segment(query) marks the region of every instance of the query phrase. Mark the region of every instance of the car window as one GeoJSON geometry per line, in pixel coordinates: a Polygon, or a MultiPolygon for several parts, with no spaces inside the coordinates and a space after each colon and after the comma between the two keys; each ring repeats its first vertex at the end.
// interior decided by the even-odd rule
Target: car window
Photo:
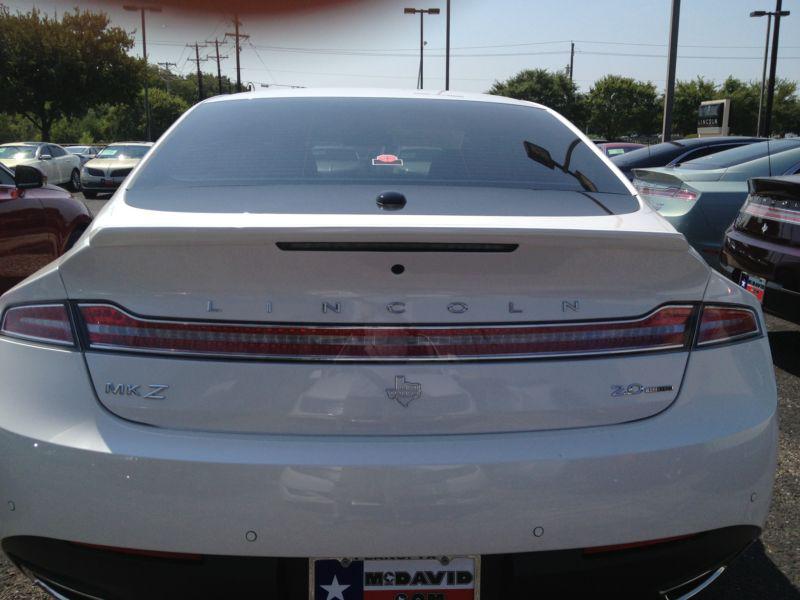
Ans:
{"type": "Polygon", "coordinates": [[[156,151],[157,159],[148,161],[129,189],[193,185],[200,186],[257,185],[268,183],[315,183],[333,181],[358,183],[503,186],[540,189],[591,190],[630,194],[624,184],[581,139],[548,111],[521,105],[453,100],[374,98],[265,98],[243,101],[213,102],[197,106],[161,143],[156,151]]]}
{"type": "Polygon", "coordinates": [[[14,177],[7,171],[3,168],[0,168],[0,185],[15,185],[14,177]]]}
{"type": "Polygon", "coordinates": [[[35,158],[35,155],[37,148],[36,146],[0,146],[0,159],[28,159],[35,158]]]}
{"type": "Polygon", "coordinates": [[[108,146],[98,153],[98,158],[117,159],[142,158],[147,152],[150,149],[149,146],[131,145],[108,146]]]}
{"type": "Polygon", "coordinates": [[[726,150],[693,160],[682,163],[681,168],[700,169],[718,169],[727,168],[767,156],[768,153],[775,154],[794,148],[800,147],[800,140],[786,139],[773,140],[741,146],[733,149],[726,150]]]}
{"type": "Polygon", "coordinates": [[[695,149],[689,152],[684,156],[680,158],[680,163],[675,164],[682,164],[705,156],[740,147],[744,144],[723,144],[721,145],[711,145],[695,149]]]}
{"type": "Polygon", "coordinates": [[[65,148],[66,152],[70,154],[82,154],[87,152],[88,148],[85,146],[75,146],[71,147],[65,148]]]}
{"type": "Polygon", "coordinates": [[[65,150],[61,147],[56,145],[49,145],[49,146],[51,154],[53,157],[61,157],[66,155],[67,154],[65,150]]]}

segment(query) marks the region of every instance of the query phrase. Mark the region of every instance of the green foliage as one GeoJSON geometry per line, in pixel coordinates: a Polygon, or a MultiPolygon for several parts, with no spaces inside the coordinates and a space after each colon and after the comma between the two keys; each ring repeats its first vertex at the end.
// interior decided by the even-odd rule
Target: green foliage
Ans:
{"type": "Polygon", "coordinates": [[[760,84],[753,82],[744,82],[731,76],[729,76],[718,89],[717,94],[718,99],[730,98],[731,104],[729,124],[731,134],[748,135],[756,134],[760,89],[760,84]]]}
{"type": "Polygon", "coordinates": [[[163,134],[181,114],[189,108],[189,104],[182,98],[159,88],[149,90],[149,98],[151,109],[151,126],[152,134],[155,139],[163,134]]]}
{"type": "Polygon", "coordinates": [[[27,13],[11,13],[7,7],[0,5],[0,62],[3,66],[4,80],[0,90],[0,112],[24,115],[40,132],[43,140],[50,140],[52,124],[61,117],[80,117],[90,108],[102,104],[125,102],[130,95],[131,88],[138,89],[142,70],[141,62],[126,53],[133,47],[133,38],[120,27],[111,27],[109,17],[103,13],[94,13],[77,9],[63,13],[60,20],[41,13],[36,7],[27,13]]]}
{"type": "Polygon", "coordinates": [[[555,110],[571,121],[578,123],[585,123],[586,113],[584,99],[578,91],[577,85],[571,81],[565,72],[550,72],[544,69],[533,69],[523,71],[503,82],[496,81],[489,91],[490,94],[499,95],[539,103],[555,110]]]}
{"type": "MultiPolygon", "coordinates": [[[[673,105],[672,128],[673,133],[683,135],[696,134],[697,129],[698,109],[702,101],[717,99],[717,86],[712,82],[698,76],[695,80],[680,81],[676,83],[673,105]]],[[[659,111],[663,114],[663,103],[659,111]]]]}
{"type": "Polygon", "coordinates": [[[588,95],[588,104],[590,112],[590,129],[608,139],[616,139],[623,135],[638,134],[648,134],[658,130],[659,124],[659,99],[655,86],[649,82],[644,82],[616,75],[608,75],[596,81],[588,95]]]}

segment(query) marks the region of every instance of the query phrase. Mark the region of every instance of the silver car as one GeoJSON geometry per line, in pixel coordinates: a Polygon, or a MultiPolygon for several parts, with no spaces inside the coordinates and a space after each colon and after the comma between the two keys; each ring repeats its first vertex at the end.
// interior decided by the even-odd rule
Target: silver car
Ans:
{"type": "Polygon", "coordinates": [[[110,193],[116,190],[127,176],[145,155],[153,144],[149,142],[122,142],[109,145],[102,149],[95,158],[87,162],[81,170],[81,181],[85,198],[90,199],[96,198],[99,193],[110,193]]]}

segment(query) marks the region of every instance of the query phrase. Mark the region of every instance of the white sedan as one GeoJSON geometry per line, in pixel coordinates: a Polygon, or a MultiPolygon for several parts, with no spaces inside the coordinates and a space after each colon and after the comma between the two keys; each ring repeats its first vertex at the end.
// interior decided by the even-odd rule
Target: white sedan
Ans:
{"type": "Polygon", "coordinates": [[[315,600],[557,598],[588,597],[683,598],[712,583],[760,533],[769,507],[776,459],[776,389],[763,316],[757,299],[710,268],[678,232],[646,204],[592,142],[559,115],[539,105],[491,96],[442,93],[303,89],[214,97],[195,106],[146,155],[71,252],[0,298],[0,544],[9,557],[42,587],[63,598],[311,598],[315,600]]]}
{"type": "Polygon", "coordinates": [[[69,153],[59,145],[50,143],[27,142],[9,143],[0,145],[0,163],[13,170],[15,166],[22,164],[35,167],[43,173],[47,178],[48,183],[62,186],[74,191],[80,191],[81,187],[80,174],[81,161],[79,156],[69,153]]]}

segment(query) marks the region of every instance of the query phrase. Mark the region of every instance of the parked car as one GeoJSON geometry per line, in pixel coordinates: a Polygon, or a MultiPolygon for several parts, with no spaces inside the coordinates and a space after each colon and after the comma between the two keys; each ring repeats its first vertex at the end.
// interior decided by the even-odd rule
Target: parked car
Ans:
{"type": "Polygon", "coordinates": [[[606,142],[597,144],[600,149],[609,157],[618,156],[646,147],[644,144],[628,142],[606,142]]]}
{"type": "Polygon", "coordinates": [[[769,508],[776,456],[776,389],[763,316],[756,298],[707,267],[681,236],[640,199],[579,130],[545,107],[494,95],[301,89],[220,96],[197,104],[156,144],[70,253],[0,299],[0,486],[3,502],[0,543],[12,560],[44,587],[69,598],[310,598],[414,597],[426,581],[426,597],[471,598],[588,597],[646,596],[658,590],[679,598],[711,583],[760,532],[769,508]],[[401,147],[419,163],[407,170],[401,147]]]}
{"type": "Polygon", "coordinates": [[[81,178],[84,196],[89,199],[95,199],[99,193],[107,193],[115,191],[127,176],[145,155],[152,146],[152,142],[121,142],[108,145],[99,152],[96,157],[85,164],[81,171],[81,178]]]}
{"type": "Polygon", "coordinates": [[[729,150],[684,163],[679,168],[635,169],[634,185],[643,198],[664,216],[675,228],[686,236],[690,243],[713,266],[719,265],[719,255],[725,231],[732,222],[747,196],[749,178],[800,173],[800,139],[783,139],[769,141],[729,150]]]}
{"type": "Polygon", "coordinates": [[[96,157],[96,156],[103,147],[102,146],[86,145],[71,145],[64,147],[66,151],[79,157],[81,161],[81,166],[90,160],[96,157]]]}
{"type": "Polygon", "coordinates": [[[612,161],[629,179],[633,180],[633,169],[669,166],[677,166],[701,157],[742,146],[765,141],[765,138],[733,136],[722,136],[718,137],[690,138],[666,142],[649,146],[613,157],[612,161]]]}
{"type": "Polygon", "coordinates": [[[61,255],[75,243],[91,221],[91,216],[82,202],[73,198],[69,193],[58,187],[44,184],[43,176],[36,168],[18,164],[14,173],[4,166],[0,166],[0,295],[61,255]]]}
{"type": "Polygon", "coordinates": [[[65,149],[58,145],[50,143],[30,142],[21,142],[19,143],[9,143],[0,145],[0,163],[13,171],[16,166],[21,164],[35,167],[45,175],[48,183],[65,187],[72,191],[80,191],[80,158],[69,153],[65,149]]]}
{"type": "Polygon", "coordinates": [[[722,271],[734,281],[750,291],[769,309],[796,322],[800,322],[800,175],[786,177],[754,178],[749,181],[749,194],[735,221],[726,233],[720,262],[722,271]]]}

